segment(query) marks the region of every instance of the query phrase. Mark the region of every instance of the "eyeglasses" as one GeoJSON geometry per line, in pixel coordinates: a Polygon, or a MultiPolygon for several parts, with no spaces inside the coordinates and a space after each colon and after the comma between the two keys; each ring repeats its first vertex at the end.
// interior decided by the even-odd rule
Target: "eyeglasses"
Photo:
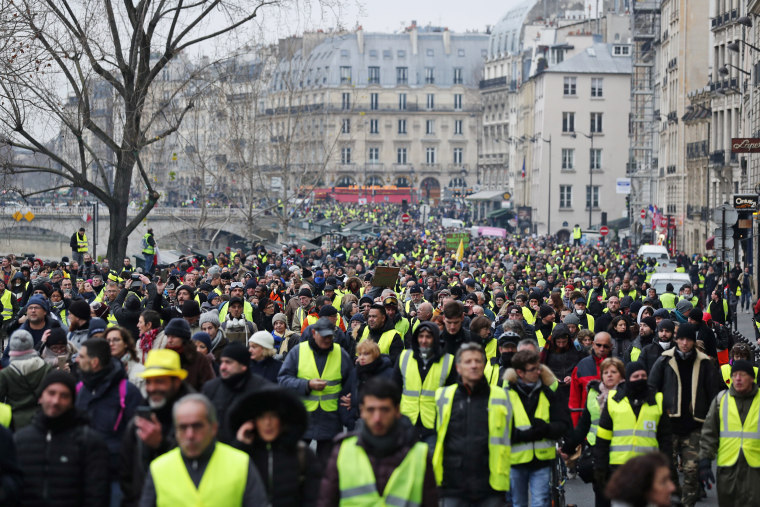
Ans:
{"type": "Polygon", "coordinates": [[[594,346],[597,347],[605,349],[611,349],[612,347],[611,345],[607,344],[600,344],[594,343],[594,346]]]}
{"type": "Polygon", "coordinates": [[[527,368],[524,370],[526,374],[527,373],[531,373],[536,372],[540,370],[540,366],[535,366],[533,367],[527,368]]]}

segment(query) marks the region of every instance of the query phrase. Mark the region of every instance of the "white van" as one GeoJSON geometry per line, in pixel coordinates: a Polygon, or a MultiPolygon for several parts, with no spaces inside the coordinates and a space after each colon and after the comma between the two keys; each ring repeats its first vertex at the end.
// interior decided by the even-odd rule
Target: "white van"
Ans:
{"type": "Polygon", "coordinates": [[[674,291],[677,295],[680,288],[684,285],[691,285],[691,281],[689,275],[686,273],[662,273],[659,272],[652,274],[650,281],[652,287],[656,289],[658,296],[666,292],[666,288],[669,283],[673,285],[674,291]]]}
{"type": "Polygon", "coordinates": [[[667,248],[664,246],[652,245],[646,244],[648,245],[641,245],[638,250],[637,255],[640,257],[644,257],[647,259],[654,258],[658,263],[662,261],[669,261],[670,257],[667,248]]]}

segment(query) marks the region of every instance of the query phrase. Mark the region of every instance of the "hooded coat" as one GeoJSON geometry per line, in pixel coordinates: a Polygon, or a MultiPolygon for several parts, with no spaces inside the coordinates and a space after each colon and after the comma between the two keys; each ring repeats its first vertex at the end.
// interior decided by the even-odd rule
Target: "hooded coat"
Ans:
{"type": "Polygon", "coordinates": [[[0,402],[9,404],[12,409],[12,427],[17,431],[30,423],[38,408],[39,388],[42,380],[53,367],[36,354],[32,353],[13,359],[8,367],[0,370],[0,402]]]}
{"type": "Polygon", "coordinates": [[[300,440],[306,429],[308,420],[306,411],[301,400],[287,390],[274,385],[270,385],[239,398],[229,411],[229,432],[233,437],[232,445],[248,453],[257,469],[267,490],[267,497],[272,507],[313,507],[317,501],[322,468],[314,452],[300,440]],[[265,442],[255,434],[251,445],[235,440],[236,431],[244,422],[255,418],[262,413],[274,410],[280,420],[281,430],[279,436],[270,443],[265,442]]]}

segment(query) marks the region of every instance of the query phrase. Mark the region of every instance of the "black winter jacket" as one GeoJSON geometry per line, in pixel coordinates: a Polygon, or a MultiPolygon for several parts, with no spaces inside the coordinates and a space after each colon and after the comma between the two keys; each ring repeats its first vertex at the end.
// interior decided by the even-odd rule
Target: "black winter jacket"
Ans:
{"type": "Polygon", "coordinates": [[[88,427],[86,418],[73,409],[53,421],[39,412],[35,417],[32,424],[18,431],[15,436],[19,465],[24,474],[23,490],[20,496],[24,506],[30,507],[55,505],[59,507],[100,507],[108,505],[110,496],[109,453],[105,442],[99,434],[88,427]]]}
{"type": "Polygon", "coordinates": [[[207,396],[215,407],[217,412],[217,418],[219,425],[217,440],[226,444],[230,444],[235,441],[235,435],[231,433],[229,426],[227,413],[229,409],[236,400],[245,395],[271,384],[269,381],[258,375],[246,371],[231,378],[225,379],[220,377],[207,382],[202,389],[202,393],[207,396]]]}

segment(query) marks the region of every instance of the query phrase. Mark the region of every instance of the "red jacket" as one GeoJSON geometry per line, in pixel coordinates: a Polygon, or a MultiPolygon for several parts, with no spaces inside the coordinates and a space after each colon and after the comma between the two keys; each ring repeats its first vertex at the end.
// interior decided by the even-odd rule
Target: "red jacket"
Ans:
{"type": "MultiPolygon", "coordinates": [[[[582,359],[574,369],[571,376],[571,381],[569,399],[569,409],[581,409],[586,407],[587,387],[588,383],[594,380],[601,380],[601,373],[599,367],[604,358],[598,358],[592,351],[592,354],[582,359]]],[[[571,415],[573,420],[573,424],[577,425],[582,411],[571,411],[571,415]]]]}

